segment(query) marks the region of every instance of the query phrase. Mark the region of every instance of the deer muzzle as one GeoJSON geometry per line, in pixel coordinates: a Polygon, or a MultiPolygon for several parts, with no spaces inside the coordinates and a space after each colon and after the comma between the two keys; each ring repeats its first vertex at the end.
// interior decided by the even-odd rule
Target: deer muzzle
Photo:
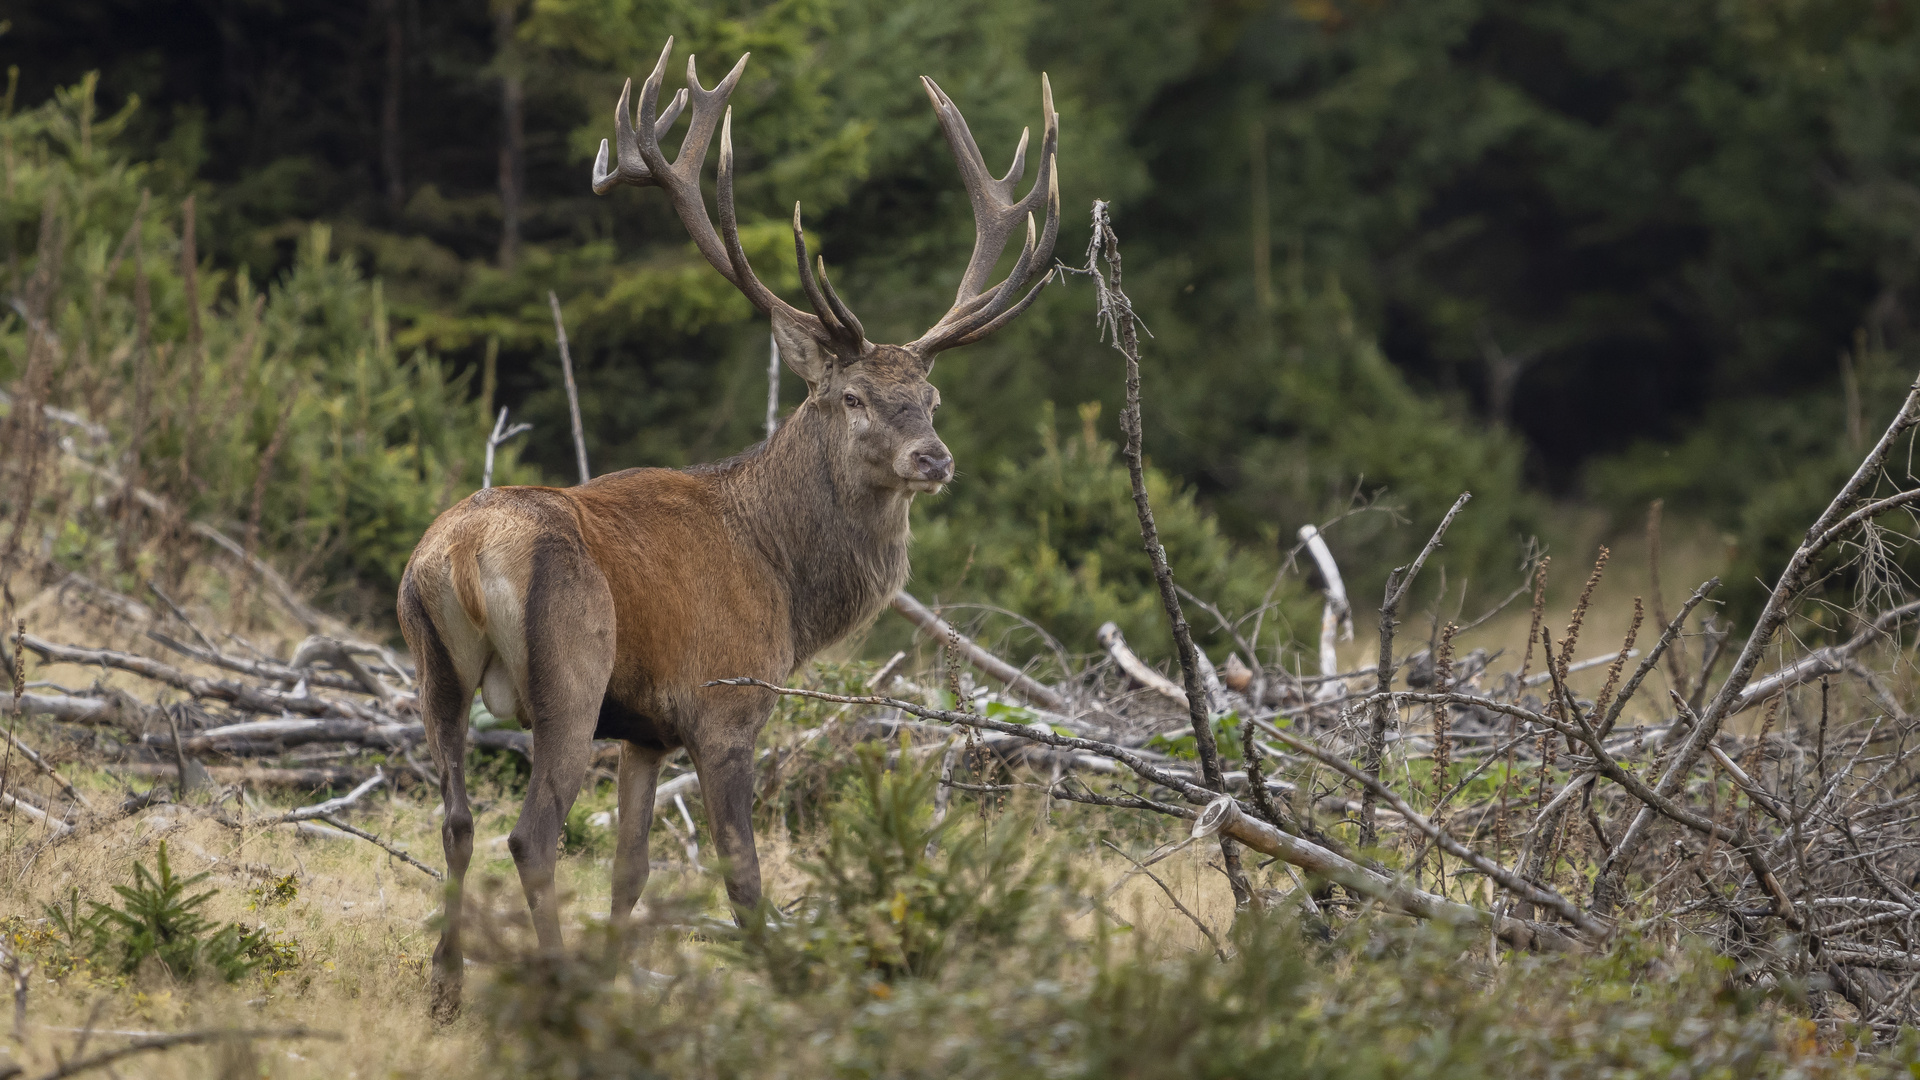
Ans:
{"type": "Polygon", "coordinates": [[[954,463],[952,455],[946,446],[936,440],[913,447],[903,455],[904,460],[900,464],[899,473],[913,490],[923,492],[933,492],[952,480],[954,473],[954,463]]]}

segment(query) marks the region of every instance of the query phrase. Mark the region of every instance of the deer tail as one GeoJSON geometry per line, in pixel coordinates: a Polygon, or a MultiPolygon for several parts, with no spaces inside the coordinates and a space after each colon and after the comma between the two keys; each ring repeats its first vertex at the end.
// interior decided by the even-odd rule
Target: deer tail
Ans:
{"type": "Polygon", "coordinates": [[[484,631],[487,624],[485,604],[480,581],[475,537],[463,537],[452,546],[449,552],[451,581],[457,598],[466,616],[477,629],[484,631]]]}

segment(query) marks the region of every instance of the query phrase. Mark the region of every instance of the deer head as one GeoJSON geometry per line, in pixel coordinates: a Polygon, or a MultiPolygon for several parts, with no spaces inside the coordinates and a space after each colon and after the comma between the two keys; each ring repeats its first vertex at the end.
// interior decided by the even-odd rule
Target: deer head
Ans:
{"type": "Polygon", "coordinates": [[[798,202],[792,220],[799,277],[811,311],[802,311],[781,300],[757,278],[740,243],[734,203],[730,108],[725,104],[749,61],[747,53],[711,91],[700,86],[693,57],[688,60],[686,84],[661,111],[657,100],[673,42],[670,37],[641,92],[637,111],[630,109],[631,80],[624,87],[616,108],[616,160],[603,139],[593,171],[593,189],[602,195],[621,184],[664,187],[697,248],[712,266],[770,318],[782,358],[810,387],[803,411],[833,442],[830,452],[862,469],[876,485],[912,492],[936,491],[953,477],[953,459],[932,426],[940,395],[927,379],[937,353],[984,338],[1026,310],[1041,289],[1058,230],[1057,122],[1047,78],[1042,75],[1043,133],[1039,179],[1023,198],[1013,198],[1024,171],[1029,132],[1024,130],[1007,174],[993,179],[960,111],[930,78],[921,78],[970,195],[976,226],[975,246],[950,310],[920,338],[901,346],[869,343],[860,322],[834,290],[823,259],[809,260],[798,202]],[[710,220],[700,185],[705,156],[717,127],[721,141],[717,194],[719,229],[710,220]],[[1027,229],[1021,254],[1005,279],[989,288],[988,279],[1022,217],[1027,229]],[[658,139],[690,105],[690,123],[676,159],[668,163],[658,139]],[[1044,226],[1037,230],[1032,211],[1044,201],[1044,226]]]}

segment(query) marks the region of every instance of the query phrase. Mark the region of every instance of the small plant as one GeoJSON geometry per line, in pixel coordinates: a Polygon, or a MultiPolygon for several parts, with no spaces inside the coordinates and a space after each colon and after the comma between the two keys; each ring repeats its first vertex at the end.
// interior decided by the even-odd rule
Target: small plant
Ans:
{"type": "Polygon", "coordinates": [[[563,822],[561,840],[562,852],[568,855],[583,855],[591,857],[601,857],[611,853],[614,839],[612,830],[605,825],[594,822],[593,818],[606,812],[596,805],[597,801],[583,797],[576,800],[563,822]]]}
{"type": "Polygon", "coordinates": [[[798,993],[845,976],[860,980],[932,976],[959,954],[1007,945],[1029,928],[1038,900],[1067,886],[1065,866],[1031,838],[1031,821],[1019,813],[1005,813],[989,824],[970,814],[952,812],[941,822],[933,821],[932,798],[938,778],[932,763],[917,763],[904,742],[894,763],[882,744],[857,747],[858,782],[828,815],[832,828],[815,859],[801,862],[813,902],[790,920],[776,920],[766,913],[748,925],[746,953],[784,993],[798,993]]]}
{"type": "MultiPolygon", "coordinates": [[[[81,914],[78,889],[72,890],[65,904],[46,905],[48,922],[66,952],[122,974],[132,974],[152,959],[180,980],[213,973],[232,983],[260,968],[274,974],[298,965],[297,944],[271,938],[265,928],[249,930],[239,925],[212,922],[197,911],[218,893],[215,889],[189,894],[208,874],[182,878],[172,872],[165,843],[160,844],[154,871],[137,862],[132,885],[114,886],[123,903],[118,907],[89,900],[89,912],[81,914]]],[[[273,886],[293,888],[290,876],[273,886]]]]}
{"type": "Polygon", "coordinates": [[[249,894],[254,900],[254,907],[275,906],[283,907],[292,902],[299,895],[298,874],[290,873],[251,889],[249,894]]]}

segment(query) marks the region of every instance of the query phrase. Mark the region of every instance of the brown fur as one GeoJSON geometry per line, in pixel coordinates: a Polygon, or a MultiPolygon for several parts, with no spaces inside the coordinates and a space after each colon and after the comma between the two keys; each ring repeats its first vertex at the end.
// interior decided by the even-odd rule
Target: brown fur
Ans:
{"type": "Polygon", "coordinates": [[[436,1011],[450,1016],[459,997],[459,892],[472,844],[463,770],[467,705],[479,685],[490,708],[515,714],[535,733],[534,767],[525,806],[509,840],[543,947],[559,945],[553,878],[561,824],[585,776],[592,737],[625,739],[612,914],[625,918],[644,889],[654,784],[662,757],[684,746],[698,771],[734,905],[757,904],[761,885],[750,825],[755,741],[774,701],[765,691],[703,685],[733,675],[781,681],[819,650],[875,617],[907,579],[908,511],[915,492],[936,489],[951,476],[951,458],[931,427],[938,394],[925,379],[927,364],[903,348],[869,345],[859,358],[835,357],[818,344],[789,331],[782,352],[811,385],[811,395],[770,440],[732,459],[687,470],[631,469],[573,488],[508,487],[482,491],[445,512],[425,533],[403,576],[398,615],[419,670],[430,747],[442,775],[450,905],[435,968],[436,1011]]]}

